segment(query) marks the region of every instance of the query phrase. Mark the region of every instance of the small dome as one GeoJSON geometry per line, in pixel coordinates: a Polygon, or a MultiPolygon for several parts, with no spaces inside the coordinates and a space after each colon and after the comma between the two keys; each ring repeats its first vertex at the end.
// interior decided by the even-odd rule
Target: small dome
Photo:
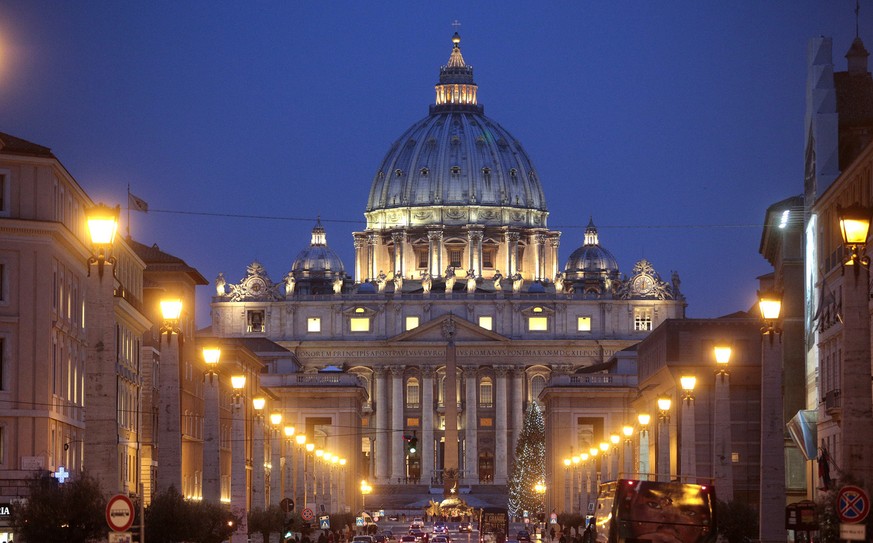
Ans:
{"type": "Polygon", "coordinates": [[[332,279],[345,276],[344,266],[338,255],[327,246],[325,232],[319,219],[312,231],[312,239],[309,247],[301,251],[293,262],[291,268],[291,273],[296,280],[316,279],[332,279]]]}
{"type": "Polygon", "coordinates": [[[619,267],[617,261],[610,251],[600,246],[596,227],[591,219],[586,229],[584,243],[571,254],[565,266],[565,280],[580,281],[588,279],[613,279],[619,275],[619,267]]]}

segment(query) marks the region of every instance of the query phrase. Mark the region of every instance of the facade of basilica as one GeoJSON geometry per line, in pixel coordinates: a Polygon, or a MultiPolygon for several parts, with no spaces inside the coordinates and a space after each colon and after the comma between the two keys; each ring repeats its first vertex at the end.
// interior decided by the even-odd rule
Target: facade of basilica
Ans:
{"type": "MultiPolygon", "coordinates": [[[[232,269],[219,277],[213,302],[211,335],[227,342],[258,339],[283,348],[283,356],[273,352],[259,378],[284,420],[326,450],[341,450],[350,460],[346,483],[353,490],[362,478],[368,478],[386,500],[391,488],[454,485],[469,493],[507,483],[526,405],[571,386],[578,401],[559,405],[571,427],[561,431],[562,447],[588,450],[629,417],[629,399],[636,387],[636,369],[616,362],[616,354],[636,344],[666,319],[684,319],[685,303],[676,273],[666,282],[645,259],[623,274],[614,256],[602,245],[593,219],[567,261],[559,261],[560,232],[548,228],[545,190],[532,161],[516,138],[484,113],[472,70],[461,54],[459,35],[455,34],[448,63],[440,68],[435,100],[425,118],[415,123],[397,139],[377,167],[365,207],[366,229],[352,233],[356,259],[347,267],[329,247],[322,225],[315,224],[309,246],[303,249],[288,270],[266,270],[256,261],[242,274],[232,269]],[[604,386],[614,391],[605,401],[586,401],[585,386],[604,399],[604,386]],[[411,435],[419,445],[413,454],[407,446],[411,435]]],[[[287,482],[306,503],[318,502],[318,489],[304,497],[299,488],[309,488],[304,480],[300,485],[287,482]]]]}

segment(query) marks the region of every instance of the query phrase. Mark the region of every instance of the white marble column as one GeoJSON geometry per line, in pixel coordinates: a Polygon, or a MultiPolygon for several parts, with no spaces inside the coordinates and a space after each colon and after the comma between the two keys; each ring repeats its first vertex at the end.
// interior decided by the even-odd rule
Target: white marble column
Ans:
{"type": "Polygon", "coordinates": [[[553,281],[560,269],[560,265],[558,253],[558,249],[560,244],[560,232],[551,232],[549,238],[549,277],[553,281]]]}
{"type": "Polygon", "coordinates": [[[429,265],[430,275],[434,278],[441,277],[442,273],[442,262],[441,258],[442,254],[442,240],[443,232],[440,230],[428,230],[427,234],[429,245],[429,265]]]}
{"type": "Polygon", "coordinates": [[[543,233],[535,233],[532,237],[534,252],[534,279],[539,280],[543,279],[545,275],[545,244],[546,238],[543,233]]]}
{"type": "Polygon", "coordinates": [[[520,237],[519,232],[506,232],[507,248],[507,263],[508,277],[510,277],[516,273],[518,269],[518,244],[520,237]]]}
{"type": "Polygon", "coordinates": [[[478,405],[477,398],[478,380],[477,373],[478,367],[474,365],[467,365],[462,368],[465,379],[465,469],[465,483],[469,485],[478,484],[479,480],[478,469],[478,405]]]}
{"type": "Polygon", "coordinates": [[[203,499],[210,503],[217,504],[221,503],[220,444],[220,422],[219,389],[219,380],[217,375],[207,375],[204,384],[204,411],[203,476],[203,499]]]}
{"type": "Polygon", "coordinates": [[[390,366],[392,383],[391,388],[392,392],[391,409],[391,430],[390,437],[392,441],[391,446],[391,456],[392,460],[391,471],[391,482],[394,483],[399,479],[404,479],[406,474],[405,465],[405,451],[403,446],[401,446],[404,429],[403,376],[404,366],[390,366]]]}
{"type": "Polygon", "coordinates": [[[373,281],[378,275],[378,269],[377,271],[378,263],[376,257],[378,239],[375,234],[369,234],[367,241],[368,249],[368,262],[369,278],[373,281]]]}
{"type": "Polygon", "coordinates": [[[467,232],[468,240],[469,262],[468,269],[473,269],[476,277],[482,277],[482,249],[483,231],[480,229],[475,229],[467,232]]]}
{"type": "Polygon", "coordinates": [[[375,434],[373,455],[375,459],[375,479],[377,484],[386,484],[390,476],[389,467],[391,444],[391,433],[387,431],[389,427],[389,409],[388,369],[382,367],[378,367],[373,369],[375,374],[376,416],[376,424],[377,430],[375,434]]]}
{"type": "Polygon", "coordinates": [[[405,276],[404,256],[405,236],[404,232],[392,232],[392,238],[394,249],[394,270],[393,268],[394,275],[399,275],[401,278],[405,276]]]}
{"type": "Polygon", "coordinates": [[[434,448],[434,370],[432,366],[421,366],[422,388],[421,387],[422,396],[422,401],[421,405],[422,413],[422,436],[420,444],[421,450],[421,481],[426,484],[431,484],[434,474],[435,465],[434,448]]]}
{"type": "Polygon", "coordinates": [[[367,255],[367,237],[363,234],[355,234],[354,239],[355,261],[354,278],[356,283],[363,282],[366,278],[364,274],[368,268],[369,259],[367,255]]]}
{"type": "Polygon", "coordinates": [[[509,449],[508,454],[514,455],[517,443],[522,431],[524,415],[525,398],[524,397],[524,372],[523,368],[514,368],[511,370],[512,382],[512,401],[510,405],[512,432],[512,439],[509,445],[509,449]]]}
{"type": "Polygon", "coordinates": [[[508,461],[507,438],[508,431],[507,424],[507,375],[509,368],[502,366],[496,366],[495,369],[496,380],[495,385],[495,410],[496,414],[495,429],[495,435],[496,439],[494,465],[495,474],[494,479],[495,484],[503,485],[507,483],[508,467],[508,461]]]}

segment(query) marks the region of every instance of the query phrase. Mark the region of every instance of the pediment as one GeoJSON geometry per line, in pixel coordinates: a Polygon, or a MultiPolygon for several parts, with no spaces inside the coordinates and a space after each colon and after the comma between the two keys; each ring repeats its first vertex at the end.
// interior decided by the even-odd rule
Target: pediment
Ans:
{"type": "Polygon", "coordinates": [[[434,342],[445,343],[447,340],[443,333],[444,325],[453,324],[455,332],[454,337],[455,343],[468,342],[478,342],[487,341],[504,342],[511,341],[507,337],[479,326],[455,315],[444,315],[422,324],[415,328],[388,339],[389,342],[434,342]]]}

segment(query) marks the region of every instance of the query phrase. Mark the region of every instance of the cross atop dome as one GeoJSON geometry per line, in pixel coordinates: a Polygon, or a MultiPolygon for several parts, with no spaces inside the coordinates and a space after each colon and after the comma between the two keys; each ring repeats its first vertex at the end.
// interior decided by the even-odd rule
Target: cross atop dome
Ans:
{"type": "Polygon", "coordinates": [[[477,94],[478,88],[473,79],[473,67],[467,65],[461,53],[460,45],[461,37],[456,31],[452,38],[453,46],[448,63],[440,68],[439,83],[435,86],[436,94],[435,107],[439,110],[459,110],[472,109],[481,112],[482,108],[477,102],[477,94]]]}

